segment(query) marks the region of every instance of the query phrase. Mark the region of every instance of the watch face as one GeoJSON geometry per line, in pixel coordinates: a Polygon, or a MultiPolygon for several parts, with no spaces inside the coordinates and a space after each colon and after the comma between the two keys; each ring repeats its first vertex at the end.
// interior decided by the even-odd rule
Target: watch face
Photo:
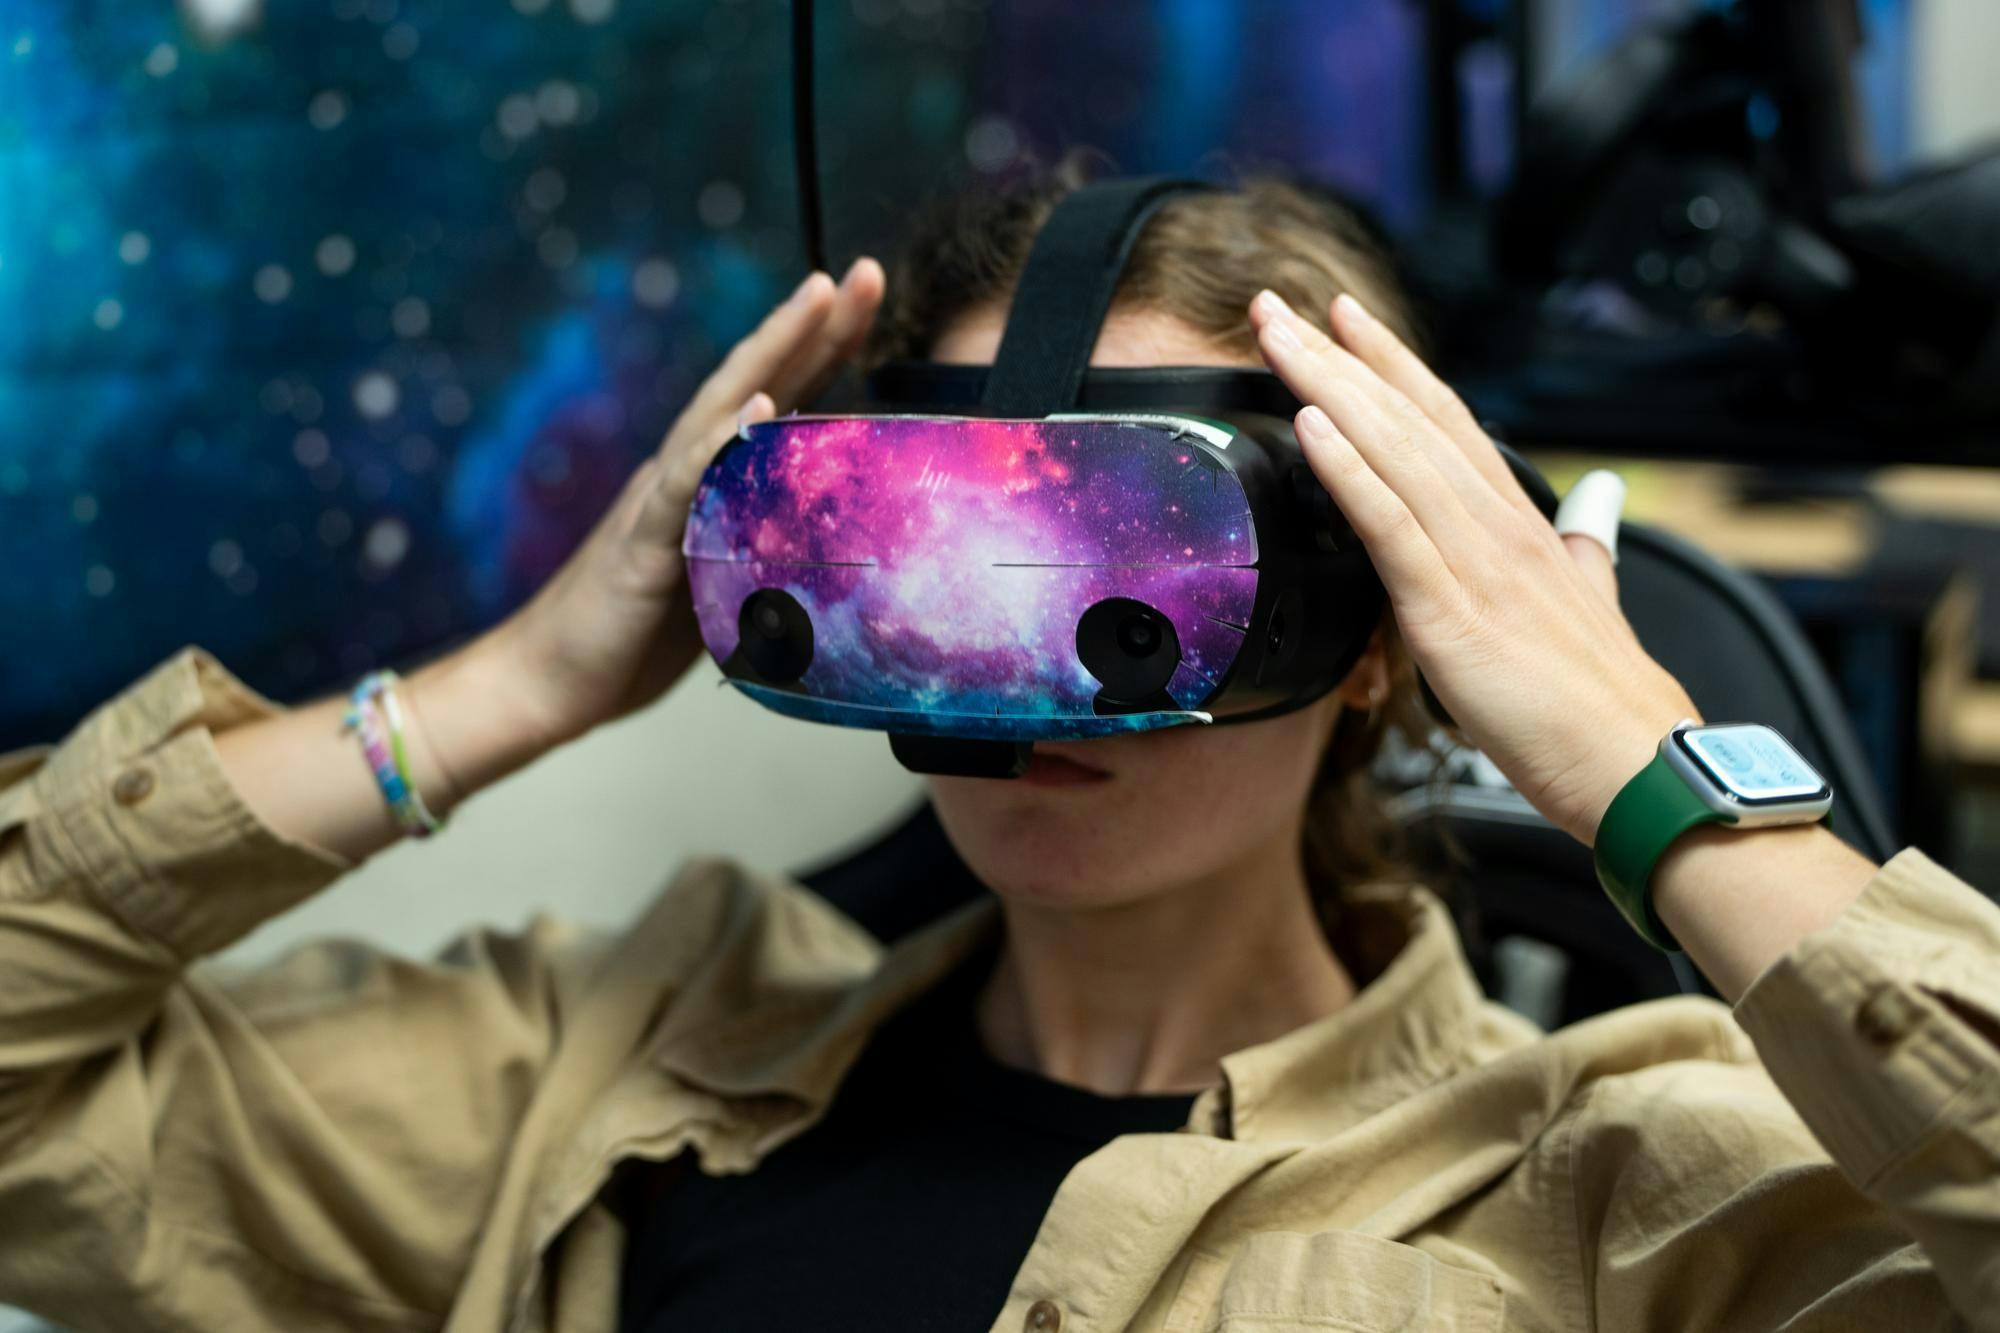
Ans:
{"type": "Polygon", "coordinates": [[[1814,800],[1830,795],[1828,787],[1815,769],[1776,730],[1760,724],[1727,724],[1713,727],[1694,728],[1675,734],[1676,741],[1720,787],[1744,804],[1761,805],[1814,800]]]}

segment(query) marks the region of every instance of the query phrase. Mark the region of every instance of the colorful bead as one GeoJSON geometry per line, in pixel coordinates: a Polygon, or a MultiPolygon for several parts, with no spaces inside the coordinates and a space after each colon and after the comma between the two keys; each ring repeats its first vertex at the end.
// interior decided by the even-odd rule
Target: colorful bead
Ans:
{"type": "Polygon", "coordinates": [[[371,671],[352,689],[342,728],[357,735],[366,759],[400,828],[409,836],[426,837],[443,826],[443,821],[434,817],[423,802],[410,771],[404,739],[403,714],[394,689],[400,678],[393,670],[371,671]]]}

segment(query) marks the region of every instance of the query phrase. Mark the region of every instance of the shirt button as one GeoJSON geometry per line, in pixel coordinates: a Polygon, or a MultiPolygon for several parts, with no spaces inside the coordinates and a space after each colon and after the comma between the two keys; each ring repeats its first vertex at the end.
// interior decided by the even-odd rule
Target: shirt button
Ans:
{"type": "Polygon", "coordinates": [[[154,789],[155,781],[152,771],[144,766],[126,770],[117,777],[112,788],[114,798],[119,804],[130,807],[146,799],[154,789]]]}
{"type": "Polygon", "coordinates": [[[1029,1333],[1056,1333],[1060,1329],[1062,1317],[1060,1307],[1052,1301],[1044,1299],[1035,1302],[1028,1311],[1024,1323],[1024,1329],[1029,1333]]]}
{"type": "Polygon", "coordinates": [[[1856,1028],[1865,1039],[1879,1046],[1891,1046],[1902,1039],[1924,1019],[1924,1012],[1918,1003],[1900,988],[1894,985],[1885,985],[1873,993],[1856,1011],[1855,1020],[1856,1028]]]}

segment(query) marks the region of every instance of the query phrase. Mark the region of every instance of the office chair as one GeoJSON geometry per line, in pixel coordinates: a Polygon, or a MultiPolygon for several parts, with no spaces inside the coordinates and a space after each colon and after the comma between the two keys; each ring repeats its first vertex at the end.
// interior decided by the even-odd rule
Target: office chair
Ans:
{"type": "MultiPolygon", "coordinates": [[[[1390,798],[1421,864],[1437,872],[1432,882],[1454,906],[1471,964],[1489,991],[1551,1027],[1627,1003],[1703,987],[1686,961],[1659,954],[1635,935],[1597,885],[1589,850],[1549,824],[1508,786],[1478,779],[1481,765],[1457,763],[1460,774],[1444,782],[1415,782],[1390,798]]],[[[1620,535],[1621,602],[1642,643],[1685,685],[1707,721],[1758,720],[1778,728],[1825,774],[1835,790],[1833,829],[1872,859],[1883,861],[1899,847],[1850,723],[1826,672],[1786,610],[1764,587],[1679,538],[1643,524],[1627,523],[1620,535]]],[[[895,940],[984,890],[950,844],[926,800],[871,842],[802,873],[799,878],[884,941],[895,940]]]]}

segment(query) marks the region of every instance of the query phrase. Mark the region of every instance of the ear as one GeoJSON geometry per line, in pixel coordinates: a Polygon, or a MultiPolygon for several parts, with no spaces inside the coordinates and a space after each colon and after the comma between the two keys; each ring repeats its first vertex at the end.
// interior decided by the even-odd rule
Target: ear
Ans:
{"type": "Polygon", "coordinates": [[[1345,706],[1364,712],[1381,704],[1387,697],[1389,689],[1388,664],[1383,625],[1378,623],[1365,649],[1346,677],[1333,693],[1345,706]]]}

